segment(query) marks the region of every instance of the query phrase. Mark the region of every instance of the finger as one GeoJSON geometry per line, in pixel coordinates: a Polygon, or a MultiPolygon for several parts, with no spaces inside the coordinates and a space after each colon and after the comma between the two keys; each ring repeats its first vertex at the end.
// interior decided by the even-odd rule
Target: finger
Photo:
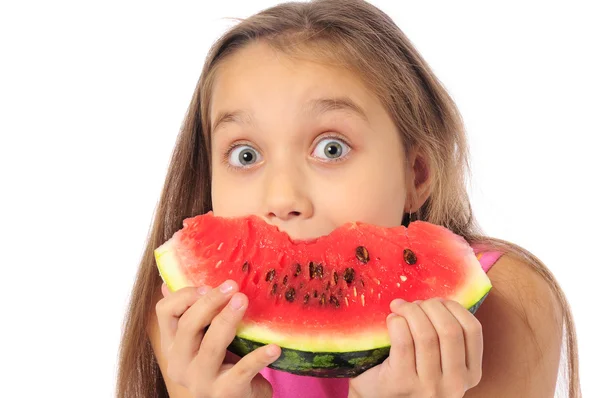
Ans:
{"type": "Polygon", "coordinates": [[[202,373],[213,379],[217,376],[219,369],[224,361],[228,346],[231,344],[236,333],[237,327],[243,316],[247,307],[248,301],[247,297],[241,293],[235,293],[222,311],[215,316],[210,325],[199,348],[195,361],[199,362],[198,366],[202,373]]]}
{"type": "Polygon", "coordinates": [[[442,302],[460,324],[462,328],[465,337],[466,361],[466,366],[469,371],[480,372],[482,367],[483,347],[483,335],[481,325],[477,318],[457,302],[449,300],[442,302]]]}
{"type": "Polygon", "coordinates": [[[394,374],[401,374],[404,376],[408,376],[412,374],[416,375],[415,349],[412,335],[408,323],[404,317],[391,313],[387,319],[387,326],[390,337],[391,343],[389,362],[394,374]]]}
{"type": "Polygon", "coordinates": [[[405,302],[398,305],[394,305],[392,309],[395,313],[404,317],[408,324],[414,342],[416,371],[420,379],[425,380],[437,380],[441,375],[441,367],[439,341],[437,333],[431,322],[421,307],[418,302],[413,303],[405,302]]]}
{"type": "Polygon", "coordinates": [[[450,375],[457,372],[465,373],[466,369],[465,338],[461,324],[442,302],[438,299],[431,299],[422,303],[421,307],[433,325],[439,338],[442,373],[450,375]]]}
{"type": "MultiPolygon", "coordinates": [[[[276,345],[270,344],[259,348],[246,355],[235,365],[224,374],[220,382],[224,383],[232,388],[233,396],[238,396],[247,389],[247,386],[252,384],[257,374],[266,367],[275,361],[281,354],[281,349],[276,345]]],[[[260,386],[253,385],[253,389],[260,386]]],[[[254,396],[262,396],[258,394],[254,396]]]]}
{"type": "Polygon", "coordinates": [[[169,296],[159,300],[155,308],[161,337],[161,348],[165,355],[168,349],[174,341],[178,320],[184,312],[198,300],[199,296],[196,288],[192,287],[187,287],[171,293],[170,292],[169,296]]]}
{"type": "Polygon", "coordinates": [[[232,281],[226,281],[218,288],[212,289],[189,308],[181,317],[179,321],[174,341],[169,350],[170,363],[177,369],[186,369],[197,354],[202,340],[204,336],[204,329],[212,322],[216,315],[220,312],[237,289],[237,284],[232,281]]]}
{"type": "Polygon", "coordinates": [[[163,297],[165,297],[169,296],[171,292],[166,284],[167,283],[162,283],[161,288],[161,292],[163,295],[163,297]]]}

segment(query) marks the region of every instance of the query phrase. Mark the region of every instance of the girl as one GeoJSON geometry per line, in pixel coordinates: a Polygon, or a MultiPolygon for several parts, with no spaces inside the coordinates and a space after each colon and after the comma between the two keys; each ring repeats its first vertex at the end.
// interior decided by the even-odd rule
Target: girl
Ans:
{"type": "Polygon", "coordinates": [[[448,94],[404,34],[385,13],[361,0],[317,0],[306,3],[287,3],[263,11],[232,28],[211,49],[176,146],[146,251],[136,281],[122,341],[118,386],[118,397],[463,397],[552,397],[555,391],[564,325],[568,353],[569,398],[579,397],[576,340],[570,310],[562,292],[549,270],[530,253],[512,244],[483,236],[472,215],[464,180],[467,164],[467,147],[459,113],[448,94]],[[330,380],[295,376],[265,368],[279,356],[280,348],[269,344],[240,360],[225,351],[249,302],[233,282],[169,292],[161,282],[152,252],[182,226],[182,219],[211,210],[222,217],[256,214],[298,239],[320,236],[351,220],[393,227],[416,217],[443,226],[464,237],[474,247],[495,288],[474,317],[457,303],[435,299],[412,303],[392,301],[387,324],[392,344],[390,357],[382,364],[353,379],[330,380]]]}

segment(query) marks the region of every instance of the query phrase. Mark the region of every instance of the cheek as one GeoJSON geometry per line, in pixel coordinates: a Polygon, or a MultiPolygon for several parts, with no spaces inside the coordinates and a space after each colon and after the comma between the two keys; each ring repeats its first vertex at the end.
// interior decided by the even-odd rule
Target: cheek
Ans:
{"type": "Polygon", "coordinates": [[[338,225],[350,221],[359,221],[388,227],[397,226],[401,224],[403,214],[405,195],[404,177],[400,167],[390,168],[396,165],[384,165],[373,160],[372,162],[362,162],[346,172],[337,176],[335,180],[331,179],[323,182],[322,186],[315,190],[315,202],[316,208],[321,210],[321,214],[326,214],[338,225]]]}
{"type": "Polygon", "coordinates": [[[250,187],[246,184],[243,185],[236,181],[224,171],[216,169],[213,173],[211,180],[211,194],[213,211],[216,216],[229,217],[243,216],[252,213],[256,209],[257,197],[257,190],[250,187]]]}

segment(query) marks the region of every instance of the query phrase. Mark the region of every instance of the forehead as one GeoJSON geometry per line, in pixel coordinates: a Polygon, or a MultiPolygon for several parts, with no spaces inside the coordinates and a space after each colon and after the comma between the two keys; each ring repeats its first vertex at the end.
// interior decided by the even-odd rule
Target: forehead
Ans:
{"type": "Polygon", "coordinates": [[[380,105],[378,99],[367,87],[358,74],[345,67],[334,65],[330,62],[312,57],[291,57],[274,49],[264,42],[255,42],[237,50],[226,58],[218,67],[212,89],[210,102],[209,117],[213,128],[218,115],[243,110],[258,111],[262,108],[269,107],[270,112],[289,112],[292,107],[299,111],[305,109],[319,99],[345,98],[350,106],[355,105],[362,110],[366,117],[377,112],[380,105]]]}

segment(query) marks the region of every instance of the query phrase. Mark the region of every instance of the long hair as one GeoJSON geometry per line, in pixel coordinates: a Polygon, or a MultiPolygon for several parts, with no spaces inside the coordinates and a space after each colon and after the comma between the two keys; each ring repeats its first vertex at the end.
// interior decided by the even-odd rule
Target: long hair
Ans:
{"type": "Polygon", "coordinates": [[[392,118],[401,135],[407,153],[418,148],[428,160],[432,186],[430,197],[417,212],[420,219],[446,227],[473,244],[482,244],[501,250],[523,260],[544,278],[556,296],[562,309],[566,336],[567,368],[570,398],[580,397],[576,338],[572,314],[564,294],[553,275],[541,261],[529,252],[511,243],[484,236],[473,217],[466,184],[469,173],[468,150],[462,119],[453,100],[413,45],[388,15],[369,3],[359,0],[316,0],[309,2],[288,2],[267,9],[239,22],[214,43],[208,54],[174,149],[165,182],[133,288],[125,319],[120,351],[117,385],[117,394],[119,398],[150,397],[162,398],[168,395],[147,334],[147,328],[155,297],[162,283],[156,267],[153,251],[181,227],[183,218],[211,211],[210,178],[210,123],[208,110],[213,82],[219,65],[232,53],[251,42],[259,40],[292,57],[302,57],[350,69],[363,79],[378,97],[392,118]]]}

